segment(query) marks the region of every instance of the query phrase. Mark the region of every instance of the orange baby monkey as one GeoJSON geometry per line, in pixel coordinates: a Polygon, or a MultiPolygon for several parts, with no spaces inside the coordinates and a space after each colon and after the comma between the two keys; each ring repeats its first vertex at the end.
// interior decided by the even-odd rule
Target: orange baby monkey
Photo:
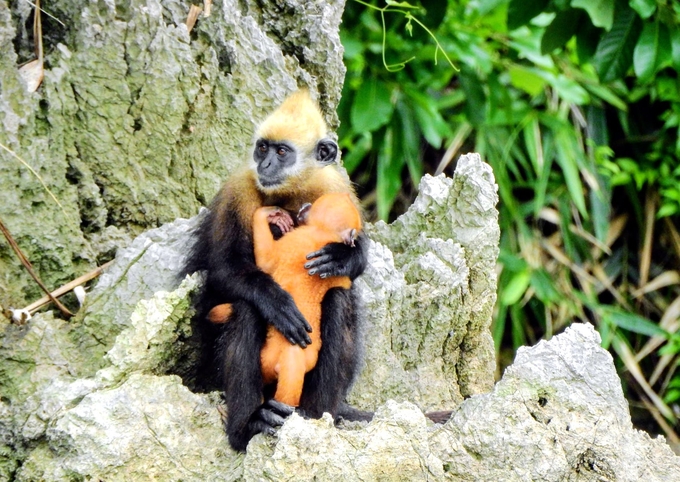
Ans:
{"type": "MultiPolygon", "coordinates": [[[[261,367],[264,384],[277,383],[274,399],[292,406],[299,406],[305,374],[315,367],[322,342],[320,334],[321,304],[327,290],[337,287],[349,289],[352,284],[348,276],[322,278],[310,276],[304,266],[306,255],[332,242],[342,242],[352,247],[361,227],[361,216],[348,193],[332,193],[321,196],[312,204],[307,204],[301,208],[298,217],[299,227],[293,230],[293,221],[287,212],[277,207],[262,207],[257,209],[253,217],[253,240],[256,264],[263,271],[271,275],[276,282],[291,295],[301,313],[312,327],[311,337],[312,343],[305,348],[291,344],[274,326],[269,326],[266,339],[261,351],[261,367]],[[280,239],[274,240],[269,224],[276,224],[284,234],[280,239]]],[[[225,322],[231,311],[231,304],[221,304],[212,309],[208,315],[209,320],[215,323],[225,322]]]]}

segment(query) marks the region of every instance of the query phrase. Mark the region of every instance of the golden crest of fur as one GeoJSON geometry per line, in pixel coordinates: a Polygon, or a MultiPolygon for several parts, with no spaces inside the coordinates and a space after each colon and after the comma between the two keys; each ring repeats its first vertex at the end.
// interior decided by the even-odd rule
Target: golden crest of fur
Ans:
{"type": "Polygon", "coordinates": [[[318,106],[312,99],[307,89],[301,89],[290,95],[277,110],[272,113],[261,125],[257,133],[257,138],[262,138],[274,141],[290,141],[302,149],[306,153],[311,152],[315,147],[318,140],[327,136],[327,128],[323,116],[318,106]]]}

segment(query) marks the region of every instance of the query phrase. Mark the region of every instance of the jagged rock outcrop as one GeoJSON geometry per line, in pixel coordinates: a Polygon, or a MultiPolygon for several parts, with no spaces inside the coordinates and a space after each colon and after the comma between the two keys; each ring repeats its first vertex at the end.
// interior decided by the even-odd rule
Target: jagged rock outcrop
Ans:
{"type": "Polygon", "coordinates": [[[623,482],[680,480],[680,460],[662,438],[651,439],[646,433],[634,430],[612,358],[600,345],[600,338],[591,325],[574,324],[563,334],[530,348],[520,348],[515,360],[491,393],[473,396],[462,403],[444,426],[429,426],[421,411],[411,404],[390,402],[379,408],[373,421],[363,429],[342,431],[333,428],[331,419],[308,421],[294,416],[281,428],[276,443],[263,436],[256,436],[244,461],[243,480],[333,480],[356,481],[368,480],[399,481],[440,480],[463,481],[600,481],[623,482]]]}
{"type": "Polygon", "coordinates": [[[389,226],[382,221],[367,229],[372,242],[367,272],[357,281],[365,298],[367,317],[367,363],[351,397],[351,403],[372,409],[376,403],[391,399],[412,401],[425,410],[439,410],[459,403],[467,396],[488,391],[493,386],[494,352],[490,331],[490,322],[496,297],[495,265],[498,255],[499,235],[496,187],[491,169],[474,153],[459,158],[454,178],[424,176],[418,197],[408,211],[389,226]]]}

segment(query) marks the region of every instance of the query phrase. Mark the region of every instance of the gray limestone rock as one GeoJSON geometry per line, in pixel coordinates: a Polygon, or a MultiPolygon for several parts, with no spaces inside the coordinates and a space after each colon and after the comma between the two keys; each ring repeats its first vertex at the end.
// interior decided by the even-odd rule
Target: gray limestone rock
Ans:
{"type": "MultiPolygon", "coordinates": [[[[9,375],[0,384],[10,402],[0,422],[7,435],[7,447],[12,449],[16,460],[25,461],[19,474],[28,480],[41,470],[57,479],[77,466],[77,473],[109,478],[118,476],[98,459],[93,462],[71,461],[71,454],[93,452],[96,459],[102,448],[81,445],[79,435],[68,441],[49,430],[86,400],[99,400],[98,394],[114,390],[138,373],[154,384],[154,377],[164,378],[162,384],[181,385],[179,378],[167,378],[166,374],[186,374],[197,357],[191,346],[190,295],[201,278],[189,277],[177,288],[177,275],[199,217],[188,220],[181,219],[142,234],[121,251],[89,295],[86,304],[75,319],[66,323],[47,314],[36,316],[24,327],[6,326],[0,357],[0,369],[9,375]],[[61,445],[76,448],[63,451],[61,445]]],[[[498,243],[493,178],[488,175],[488,167],[476,156],[468,156],[459,163],[465,178],[425,177],[421,186],[423,193],[412,208],[421,214],[408,213],[392,226],[366,227],[372,236],[395,243],[399,240],[408,248],[394,254],[383,243],[371,241],[368,270],[357,282],[366,306],[368,328],[365,334],[367,349],[364,372],[352,394],[352,403],[373,410],[389,399],[408,400],[423,409],[451,409],[463,399],[457,380],[465,366],[474,367],[474,363],[463,364],[467,352],[462,347],[468,335],[475,300],[470,295],[470,266],[475,265],[474,251],[450,239],[453,202],[468,183],[486,187],[473,196],[489,195],[492,209],[477,214],[491,219],[484,243],[478,240],[478,246],[498,243]],[[411,225],[425,215],[437,228],[412,230],[411,225]]],[[[482,369],[467,376],[490,389],[493,378],[492,346],[488,346],[489,359],[476,365],[482,369]]],[[[484,321],[474,320],[488,328],[491,319],[489,311],[484,321]]],[[[144,405],[144,392],[132,404],[144,405]]],[[[126,446],[120,453],[138,449],[126,446]]],[[[113,423],[107,414],[103,424],[113,423]]]]}
{"type": "Polygon", "coordinates": [[[92,354],[101,357],[109,350],[119,332],[135,320],[131,316],[139,301],[150,299],[157,292],[174,290],[179,282],[178,276],[191,242],[191,233],[197,226],[201,215],[188,219],[180,219],[141,234],[127,246],[119,251],[113,263],[101,276],[96,285],[88,295],[84,305],[71,324],[79,345],[92,354]]]}
{"type": "Polygon", "coordinates": [[[17,475],[17,480],[72,480],[76,476],[97,480],[123,481],[140,480],[239,480],[240,460],[226,447],[219,417],[215,404],[209,397],[193,394],[183,385],[177,376],[156,376],[134,373],[119,385],[87,394],[72,408],[61,413],[48,428],[44,444],[32,452],[17,475]]]}
{"type": "Polygon", "coordinates": [[[429,426],[421,411],[411,403],[388,402],[378,410],[372,422],[358,430],[336,430],[329,418],[311,422],[292,416],[283,426],[276,441],[259,435],[249,446],[244,465],[244,480],[296,480],[393,481],[416,480],[487,481],[650,481],[680,480],[680,461],[661,437],[654,439],[633,428],[612,358],[600,345],[600,338],[591,325],[576,325],[547,342],[543,341],[534,347],[520,349],[515,361],[491,393],[474,396],[463,402],[444,426],[429,426]]]}
{"type": "Polygon", "coordinates": [[[451,408],[470,395],[487,391],[493,386],[494,350],[490,332],[491,317],[496,295],[495,265],[498,254],[499,235],[496,185],[490,168],[476,153],[460,157],[453,178],[425,176],[421,182],[418,197],[408,211],[389,226],[383,222],[366,228],[371,241],[367,271],[357,281],[366,305],[367,321],[366,365],[351,396],[351,402],[368,410],[389,399],[406,400],[416,403],[423,411],[451,408]]]}

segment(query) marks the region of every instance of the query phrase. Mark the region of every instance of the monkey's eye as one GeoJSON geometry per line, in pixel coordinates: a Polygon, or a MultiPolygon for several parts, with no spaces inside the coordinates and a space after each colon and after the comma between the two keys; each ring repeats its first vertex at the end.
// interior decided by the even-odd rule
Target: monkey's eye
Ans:
{"type": "Polygon", "coordinates": [[[278,156],[284,156],[287,152],[288,151],[284,148],[280,147],[277,152],[278,156]]]}
{"type": "Polygon", "coordinates": [[[261,144],[258,146],[258,150],[262,153],[266,153],[267,151],[267,146],[265,144],[261,144]]]}

